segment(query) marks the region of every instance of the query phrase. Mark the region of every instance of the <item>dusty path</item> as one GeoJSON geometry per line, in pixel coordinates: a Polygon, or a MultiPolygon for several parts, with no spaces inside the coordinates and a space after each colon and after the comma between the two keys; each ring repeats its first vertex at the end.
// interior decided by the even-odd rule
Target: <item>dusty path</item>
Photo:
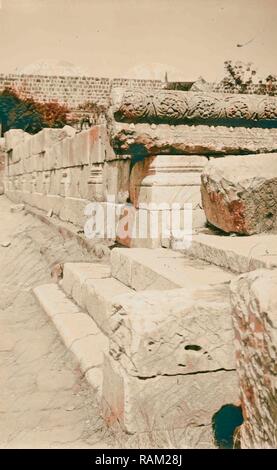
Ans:
{"type": "Polygon", "coordinates": [[[45,448],[54,447],[111,447],[116,446],[100,417],[101,413],[93,391],[84,380],[74,359],[62,343],[54,326],[35,301],[32,292],[33,286],[46,282],[51,282],[51,267],[59,262],[87,260],[80,247],[72,240],[65,241],[47,226],[32,216],[20,212],[15,214],[10,212],[11,203],[2,195],[0,201],[0,382],[0,448],[41,447],[45,448]]]}

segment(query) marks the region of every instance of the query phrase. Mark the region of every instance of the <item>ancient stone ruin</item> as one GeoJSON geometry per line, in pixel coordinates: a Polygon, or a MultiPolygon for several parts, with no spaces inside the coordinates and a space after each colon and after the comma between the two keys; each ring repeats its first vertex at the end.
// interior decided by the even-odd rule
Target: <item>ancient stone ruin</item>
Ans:
{"type": "Polygon", "coordinates": [[[75,354],[87,379],[98,390],[106,422],[111,426],[116,422],[129,434],[172,432],[182,447],[203,448],[236,446],[244,448],[273,447],[277,446],[276,389],[276,345],[277,299],[276,295],[277,163],[277,98],[266,96],[120,88],[113,87],[105,123],[80,132],[68,126],[62,129],[45,129],[32,136],[21,130],[10,130],[5,135],[5,193],[14,202],[24,204],[26,210],[80,239],[106,258],[100,263],[65,263],[61,282],[35,287],[35,296],[53,321],[68,348],[75,354]],[[227,409],[231,428],[228,444],[220,436],[225,433],[220,418],[227,409]],[[180,222],[177,231],[174,222],[177,211],[180,222]]]}

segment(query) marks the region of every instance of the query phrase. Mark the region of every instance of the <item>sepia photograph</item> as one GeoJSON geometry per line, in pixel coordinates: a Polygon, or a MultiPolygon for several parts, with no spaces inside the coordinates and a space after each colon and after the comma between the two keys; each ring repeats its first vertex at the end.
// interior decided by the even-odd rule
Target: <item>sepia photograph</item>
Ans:
{"type": "Polygon", "coordinates": [[[149,465],[168,465],[185,468],[186,457],[210,450],[214,459],[228,449],[230,458],[239,451],[277,449],[277,39],[277,0],[0,0],[0,434],[0,460],[7,450],[47,450],[74,451],[68,459],[86,458],[90,465],[126,468],[149,465]]]}

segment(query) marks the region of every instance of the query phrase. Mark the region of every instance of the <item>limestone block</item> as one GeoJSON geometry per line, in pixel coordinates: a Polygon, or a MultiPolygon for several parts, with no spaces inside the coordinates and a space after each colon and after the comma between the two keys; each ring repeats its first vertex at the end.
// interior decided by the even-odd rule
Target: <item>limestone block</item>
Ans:
{"type": "Polygon", "coordinates": [[[64,199],[61,197],[57,195],[54,195],[48,194],[46,198],[44,197],[43,196],[44,202],[44,209],[47,213],[50,211],[52,211],[54,215],[60,216],[59,215],[64,202],[64,199]]]}
{"type": "Polygon", "coordinates": [[[87,131],[84,131],[77,134],[73,137],[69,139],[69,166],[76,166],[80,165],[89,164],[90,143],[89,138],[87,131]]]}
{"type": "Polygon", "coordinates": [[[37,170],[41,172],[45,170],[46,169],[45,166],[45,161],[44,163],[45,156],[45,152],[42,152],[40,153],[36,156],[37,160],[37,170]]]}
{"type": "Polygon", "coordinates": [[[53,321],[56,327],[60,332],[65,345],[69,348],[71,347],[74,341],[77,341],[89,335],[97,335],[99,332],[99,330],[95,324],[88,315],[82,312],[81,312],[71,314],[69,313],[62,313],[58,314],[53,317],[53,321]]]}
{"type": "Polygon", "coordinates": [[[24,151],[24,147],[22,142],[21,144],[19,144],[12,150],[10,154],[11,154],[11,161],[14,163],[18,162],[24,158],[25,156],[24,151]]]}
{"type": "Polygon", "coordinates": [[[98,163],[103,163],[105,159],[107,150],[107,144],[108,140],[107,135],[107,130],[105,125],[96,125],[91,127],[88,131],[86,131],[90,145],[90,149],[89,162],[92,164],[98,163]]]}
{"type": "Polygon", "coordinates": [[[199,259],[204,260],[213,265],[221,266],[226,270],[238,273],[242,273],[261,268],[277,268],[276,250],[277,242],[277,235],[253,235],[250,237],[223,237],[222,235],[208,234],[194,234],[191,245],[184,249],[184,252],[193,257],[199,259]]]}
{"type": "Polygon", "coordinates": [[[63,167],[63,140],[54,144],[52,148],[53,160],[53,168],[59,169],[63,167]]]}
{"type": "Polygon", "coordinates": [[[70,222],[84,230],[84,226],[86,221],[85,208],[89,203],[89,201],[84,199],[69,197],[64,197],[63,204],[60,210],[60,217],[62,221],[70,222]]]}
{"type": "Polygon", "coordinates": [[[26,133],[25,134],[24,142],[21,144],[23,149],[23,158],[29,158],[31,155],[31,142],[32,136],[26,133]]]}
{"type": "Polygon", "coordinates": [[[199,438],[199,427],[204,427],[211,429],[212,416],[225,404],[238,403],[238,388],[236,372],[232,371],[221,371],[188,375],[183,374],[175,376],[160,376],[145,378],[133,377],[115,361],[110,357],[105,359],[104,365],[103,400],[103,409],[105,421],[109,424],[119,421],[128,433],[149,432],[156,430],[183,430],[183,437],[184,447],[214,447],[212,433],[210,433],[208,442],[199,438]]]}
{"type": "Polygon", "coordinates": [[[56,170],[54,169],[50,171],[50,177],[49,194],[55,195],[59,195],[60,191],[60,184],[61,180],[62,170],[56,170]]]}
{"type": "Polygon", "coordinates": [[[235,157],[230,156],[225,158],[211,160],[205,168],[202,175],[202,184],[201,189],[203,206],[208,221],[215,226],[226,232],[233,232],[250,235],[256,233],[265,232],[276,227],[276,223],[277,207],[276,203],[277,199],[277,154],[262,154],[258,155],[237,156],[235,157]]]}
{"type": "Polygon", "coordinates": [[[277,152],[277,128],[268,129],[241,127],[208,126],[202,125],[192,126],[182,124],[178,125],[158,124],[160,125],[140,124],[133,124],[113,122],[110,128],[110,134],[111,144],[117,154],[129,154],[142,157],[163,154],[214,155],[231,155],[245,153],[277,152]]]}
{"type": "Polygon", "coordinates": [[[44,172],[43,173],[43,189],[42,193],[45,195],[49,194],[50,186],[50,181],[51,171],[46,171],[44,172]]]}
{"type": "Polygon", "coordinates": [[[100,202],[105,200],[104,196],[103,175],[104,166],[103,162],[98,164],[95,164],[84,167],[82,171],[82,178],[81,193],[83,194],[84,189],[86,190],[87,198],[91,201],[96,201],[100,202]],[[86,183],[83,181],[85,179],[86,183]]]}
{"type": "Polygon", "coordinates": [[[158,204],[165,203],[169,204],[176,203],[192,203],[194,208],[201,203],[200,187],[201,183],[200,173],[207,162],[207,158],[202,156],[174,155],[156,155],[158,156],[148,157],[134,164],[131,174],[130,181],[130,201],[137,207],[141,204],[157,203],[158,204]]]}
{"type": "Polygon", "coordinates": [[[220,284],[213,286],[209,286],[168,290],[164,292],[158,291],[146,291],[120,295],[114,302],[114,313],[112,317],[113,327],[113,333],[110,338],[110,353],[127,370],[129,374],[141,377],[151,377],[160,375],[189,374],[200,372],[215,371],[219,369],[231,370],[235,369],[234,338],[231,317],[231,309],[228,286],[224,284],[220,284]]]}
{"type": "Polygon", "coordinates": [[[277,387],[277,287],[277,270],[264,270],[260,269],[240,276],[234,279],[231,284],[231,294],[233,322],[235,331],[235,343],[237,367],[243,408],[244,422],[240,429],[240,439],[242,448],[277,448],[277,423],[276,419],[277,387]]]}
{"type": "Polygon", "coordinates": [[[168,240],[169,245],[173,239],[183,239],[185,244],[190,243],[191,238],[194,226],[203,226],[206,219],[201,218],[202,209],[199,214],[196,210],[192,210],[192,205],[187,203],[182,206],[177,203],[177,208],[175,204],[170,205],[166,203],[151,203],[147,204],[143,203],[140,204],[141,209],[136,209],[130,204],[123,205],[119,222],[117,226],[117,241],[124,246],[133,247],[157,248],[162,246],[162,240],[168,240]]]}
{"type": "Polygon", "coordinates": [[[31,142],[31,150],[32,154],[38,154],[52,147],[55,143],[64,138],[65,138],[65,134],[63,130],[63,129],[44,128],[32,137],[31,142]]]}
{"type": "Polygon", "coordinates": [[[23,182],[22,190],[26,192],[31,192],[31,174],[29,173],[25,173],[24,175],[24,179],[22,180],[23,182]]]}
{"type": "Polygon", "coordinates": [[[11,129],[5,133],[5,145],[6,151],[8,151],[12,150],[17,146],[21,144],[23,144],[24,140],[30,135],[21,129],[11,129]]]}
{"type": "Polygon", "coordinates": [[[77,166],[69,168],[65,171],[68,173],[69,182],[67,194],[70,197],[80,198],[81,197],[80,193],[81,179],[81,173],[82,171],[80,166],[77,166]]]}
{"type": "Polygon", "coordinates": [[[130,166],[130,159],[124,159],[126,160],[121,160],[105,162],[103,171],[104,185],[104,194],[105,200],[108,200],[108,197],[112,197],[116,203],[125,203],[129,197],[130,166]]]}
{"type": "Polygon", "coordinates": [[[123,248],[114,248],[111,252],[111,264],[112,276],[124,284],[137,291],[148,290],[164,290],[175,289],[179,287],[193,288],[209,284],[217,284],[221,282],[229,282],[234,275],[217,267],[199,260],[186,257],[182,254],[169,249],[166,250],[161,248],[150,250],[146,248],[134,248],[131,250],[123,248]]]}
{"type": "Polygon", "coordinates": [[[37,173],[38,172],[34,171],[31,174],[31,191],[32,193],[37,191],[37,173]]]}
{"type": "Polygon", "coordinates": [[[69,167],[61,170],[60,179],[60,188],[59,192],[60,196],[67,197],[69,196],[70,190],[71,178],[70,180],[71,175],[69,167]]]}
{"type": "Polygon", "coordinates": [[[115,308],[114,304],[117,304],[116,300],[119,295],[130,293],[131,289],[112,277],[108,277],[101,279],[89,279],[85,281],[82,287],[82,294],[84,306],[90,315],[102,331],[109,336],[112,334],[112,317],[115,312],[115,308]]]}
{"type": "Polygon", "coordinates": [[[62,168],[66,168],[70,166],[69,158],[70,150],[70,144],[71,140],[68,138],[66,138],[62,140],[60,144],[62,148],[61,150],[62,154],[62,168]]]}
{"type": "Polygon", "coordinates": [[[55,154],[53,151],[52,147],[50,147],[50,148],[43,152],[41,152],[44,156],[43,161],[44,165],[43,166],[44,171],[49,171],[55,168],[55,154]]]}
{"type": "Polygon", "coordinates": [[[112,110],[116,120],[131,122],[144,122],[157,123],[161,122],[176,123],[180,123],[189,121],[195,123],[203,122],[236,124],[241,123],[247,123],[251,120],[253,125],[262,124],[276,125],[277,115],[277,98],[274,96],[265,96],[250,94],[235,94],[204,92],[197,93],[189,91],[163,90],[150,91],[129,89],[114,89],[112,93],[112,110]]]}
{"type": "Polygon", "coordinates": [[[91,279],[104,279],[110,276],[110,268],[107,264],[93,263],[65,263],[62,284],[64,291],[76,301],[79,305],[84,307],[86,304],[86,293],[82,291],[83,286],[85,282],[91,279]]]}
{"type": "Polygon", "coordinates": [[[107,351],[107,346],[108,340],[103,334],[99,333],[98,335],[90,335],[74,342],[71,347],[71,350],[77,358],[77,359],[80,364],[81,369],[85,374],[89,369],[102,366],[104,353],[107,351]]]}

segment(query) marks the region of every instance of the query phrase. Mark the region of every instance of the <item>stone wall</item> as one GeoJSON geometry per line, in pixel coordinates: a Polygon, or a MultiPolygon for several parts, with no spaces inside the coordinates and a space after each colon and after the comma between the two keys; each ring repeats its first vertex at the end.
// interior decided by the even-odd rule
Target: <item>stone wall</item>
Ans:
{"type": "Polygon", "coordinates": [[[77,228],[83,230],[88,217],[84,213],[85,207],[92,201],[105,204],[110,194],[115,197],[115,203],[125,203],[129,195],[129,190],[128,186],[129,178],[130,158],[118,159],[109,144],[105,125],[98,125],[77,134],[75,129],[68,126],[62,129],[45,129],[32,136],[21,130],[10,130],[5,134],[6,148],[6,193],[14,202],[22,202],[34,208],[41,210],[50,215],[55,215],[62,221],[71,223],[77,228]]]}
{"type": "Polygon", "coordinates": [[[0,92],[4,90],[6,87],[18,90],[22,96],[28,97],[32,97],[41,102],[58,101],[59,103],[66,104],[71,110],[88,102],[93,102],[104,105],[108,104],[111,87],[117,86],[148,89],[161,89],[164,85],[163,81],[155,80],[125,79],[111,79],[107,78],[86,76],[82,77],[60,76],[21,75],[13,74],[7,75],[0,74],[0,92]]]}
{"type": "MultiPolygon", "coordinates": [[[[178,205],[183,222],[182,231],[190,229],[186,203],[192,208],[192,228],[198,231],[205,227],[206,218],[203,210],[200,191],[202,171],[210,158],[227,156],[233,162],[238,154],[259,154],[263,152],[272,154],[277,151],[277,98],[273,97],[184,92],[166,90],[124,89],[114,87],[111,96],[111,104],[105,124],[99,124],[79,133],[69,127],[62,130],[45,129],[32,137],[22,131],[11,131],[6,134],[7,160],[7,190],[10,197],[56,215],[82,229],[86,218],[82,212],[89,202],[101,202],[104,206],[112,195],[115,203],[123,206],[117,210],[132,236],[117,237],[121,243],[130,247],[143,247],[173,246],[175,237],[172,231],[173,205],[178,205]],[[154,236],[147,230],[157,225],[157,232],[154,236]],[[145,237],[141,237],[139,225],[143,230],[145,237]],[[167,225],[165,237],[162,224],[167,225]]],[[[114,80],[110,85],[119,84],[114,80]]],[[[138,86],[139,82],[135,81],[133,85],[138,86]]]]}

